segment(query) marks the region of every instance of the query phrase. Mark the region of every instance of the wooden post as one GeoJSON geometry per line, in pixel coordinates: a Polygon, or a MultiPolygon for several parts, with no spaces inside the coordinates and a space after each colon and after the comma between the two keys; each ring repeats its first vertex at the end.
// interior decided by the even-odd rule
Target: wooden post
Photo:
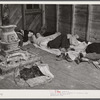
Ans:
{"type": "Polygon", "coordinates": [[[90,38],[90,24],[91,26],[90,21],[90,17],[92,9],[92,5],[89,5],[88,8],[88,21],[87,25],[88,23],[87,28],[87,33],[86,40],[87,42],[90,38]]]}
{"type": "Polygon", "coordinates": [[[42,25],[44,28],[46,24],[45,13],[45,5],[42,5],[42,25]]]}
{"type": "MultiPolygon", "coordinates": [[[[42,28],[43,24],[43,19],[44,21],[43,16],[43,12],[44,14],[43,9],[43,5],[41,4],[40,3],[39,8],[41,11],[40,15],[41,13],[41,26],[42,28]]],[[[40,27],[40,31],[41,29],[40,27]]]]}
{"type": "Polygon", "coordinates": [[[26,24],[25,11],[25,5],[22,5],[22,22],[23,24],[22,27],[24,31],[26,28],[26,24]]]}
{"type": "Polygon", "coordinates": [[[56,23],[56,31],[59,31],[59,5],[57,5],[56,8],[57,13],[56,14],[56,20],[57,18],[56,23]]]}
{"type": "Polygon", "coordinates": [[[1,13],[2,21],[2,25],[9,25],[10,24],[9,15],[10,11],[9,13],[9,8],[8,4],[2,4],[1,7],[2,5],[1,9],[1,13]]]}
{"type": "Polygon", "coordinates": [[[3,5],[1,3],[1,22],[3,26],[3,5]]]}
{"type": "Polygon", "coordinates": [[[74,34],[75,22],[75,5],[72,5],[72,25],[71,30],[71,34],[74,34]]]}

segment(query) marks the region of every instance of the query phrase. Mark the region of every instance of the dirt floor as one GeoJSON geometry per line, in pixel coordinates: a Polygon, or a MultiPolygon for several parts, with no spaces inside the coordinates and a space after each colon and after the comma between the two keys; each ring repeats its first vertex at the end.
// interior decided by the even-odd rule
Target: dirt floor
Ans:
{"type": "Polygon", "coordinates": [[[57,61],[56,59],[58,58],[54,55],[49,53],[42,50],[36,48],[32,45],[28,45],[24,47],[23,48],[23,49],[38,53],[41,57],[44,63],[47,63],[49,65],[51,73],[54,75],[54,79],[49,83],[42,85],[36,86],[31,88],[29,87],[21,87],[17,86],[13,80],[13,79],[14,78],[9,76],[4,79],[3,78],[0,82],[0,89],[60,89],[77,90],[99,90],[100,88],[100,69],[98,69],[93,65],[90,63],[90,64],[86,62],[83,62],[78,65],[74,62],[68,62],[65,60],[57,61]]]}

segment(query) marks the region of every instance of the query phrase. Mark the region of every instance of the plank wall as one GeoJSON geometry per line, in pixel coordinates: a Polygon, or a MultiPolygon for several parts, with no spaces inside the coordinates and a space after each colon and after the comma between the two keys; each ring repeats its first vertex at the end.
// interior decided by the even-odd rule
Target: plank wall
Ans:
{"type": "Polygon", "coordinates": [[[62,34],[66,34],[71,33],[72,17],[72,6],[70,5],[59,5],[58,10],[57,8],[58,12],[58,15],[57,13],[58,19],[57,17],[58,22],[57,20],[58,24],[57,22],[58,26],[58,32],[59,30],[62,34]]]}
{"type": "Polygon", "coordinates": [[[0,6],[0,25],[2,25],[2,21],[1,14],[1,4],[0,6]]]}
{"type": "Polygon", "coordinates": [[[51,32],[52,33],[56,32],[56,5],[45,5],[45,23],[47,28],[47,32],[51,32]]]}
{"type": "Polygon", "coordinates": [[[21,5],[14,4],[10,4],[9,6],[10,14],[9,13],[10,19],[10,24],[14,24],[18,26],[17,27],[18,29],[22,29],[22,10],[21,5]]]}
{"type": "Polygon", "coordinates": [[[87,40],[88,39],[90,41],[96,42],[100,42],[100,5],[89,5],[89,20],[88,31],[87,35],[88,34],[87,40]]]}
{"type": "MultiPolygon", "coordinates": [[[[69,33],[74,34],[78,34],[81,40],[86,40],[94,42],[100,42],[100,5],[45,5],[45,15],[42,19],[41,14],[41,13],[35,14],[37,13],[31,14],[26,14],[25,18],[26,24],[26,29],[31,29],[36,31],[34,32],[38,32],[41,28],[42,24],[41,20],[45,19],[44,20],[45,24],[47,28],[47,32],[49,32],[53,33],[57,31],[59,31],[63,34],[67,34],[69,33]]],[[[18,29],[22,29],[23,28],[22,15],[23,17],[22,10],[22,5],[12,4],[9,5],[10,13],[10,24],[16,24],[18,29]]],[[[2,24],[1,17],[0,15],[0,25],[2,24]]],[[[1,10],[0,12],[1,14],[1,10]]]]}
{"type": "Polygon", "coordinates": [[[86,39],[87,31],[87,29],[88,25],[87,27],[88,23],[88,6],[86,5],[73,5],[73,24],[72,31],[73,33],[71,34],[78,34],[81,39],[84,40],[86,39]]]}
{"type": "Polygon", "coordinates": [[[35,10],[31,11],[33,10],[29,11],[26,12],[26,8],[22,8],[26,5],[16,4],[8,4],[9,10],[9,16],[10,24],[13,25],[13,24],[17,26],[16,29],[18,30],[23,29],[28,30],[32,30],[36,32],[40,32],[39,31],[41,28],[41,23],[42,25],[41,20],[41,13],[37,12],[33,11],[35,10]]]}

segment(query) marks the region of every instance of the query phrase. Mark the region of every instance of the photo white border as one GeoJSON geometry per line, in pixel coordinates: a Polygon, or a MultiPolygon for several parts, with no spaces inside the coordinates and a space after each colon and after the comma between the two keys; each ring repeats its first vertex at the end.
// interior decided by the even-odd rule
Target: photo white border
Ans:
{"type": "Polygon", "coordinates": [[[31,3],[36,4],[100,4],[100,1],[80,1],[82,0],[76,1],[30,1],[26,0],[28,1],[0,1],[0,4],[33,4],[31,3]]]}
{"type": "MultiPolygon", "coordinates": [[[[55,99],[59,98],[57,99],[68,99],[68,98],[72,99],[79,98],[83,99],[86,98],[84,99],[89,98],[100,98],[100,90],[46,90],[48,89],[42,90],[41,88],[41,90],[24,89],[23,90],[19,89],[7,89],[9,90],[4,89],[0,89],[0,99],[6,99],[13,98],[20,99],[18,98],[23,99],[23,98],[28,99],[41,99],[45,98],[45,99],[47,98],[52,99],[56,98],[55,99]]],[[[100,4],[100,1],[0,1],[0,4],[33,4],[31,3],[36,4],[100,4]]]]}

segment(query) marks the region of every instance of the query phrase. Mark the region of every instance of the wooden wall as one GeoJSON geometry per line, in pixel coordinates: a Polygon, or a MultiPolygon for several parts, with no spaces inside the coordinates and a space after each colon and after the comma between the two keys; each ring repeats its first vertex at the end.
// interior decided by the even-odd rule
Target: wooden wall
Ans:
{"type": "MultiPolygon", "coordinates": [[[[30,30],[32,30],[37,33],[38,32],[41,30],[42,24],[42,12],[41,5],[37,6],[40,8],[35,9],[37,8],[27,9],[28,8],[24,9],[25,13],[24,17],[25,16],[24,20],[25,24],[25,27],[26,25],[25,29],[30,30]]],[[[36,5],[31,5],[34,6],[36,5]]],[[[25,8],[25,5],[24,6],[25,8]]]]}
{"type": "Polygon", "coordinates": [[[17,29],[22,29],[22,9],[21,5],[13,4],[11,5],[9,5],[10,15],[9,13],[10,24],[14,24],[17,25],[17,29]]]}
{"type": "Polygon", "coordinates": [[[73,5],[73,22],[72,31],[73,33],[71,34],[78,34],[81,39],[84,40],[86,39],[87,33],[87,29],[88,25],[87,27],[88,23],[88,6],[86,5],[73,5]]]}
{"type": "Polygon", "coordinates": [[[56,16],[57,18],[56,13],[56,5],[45,5],[45,23],[47,28],[47,32],[51,32],[52,33],[56,32],[56,18],[57,20],[56,16]]]}
{"type": "MultiPolygon", "coordinates": [[[[80,39],[85,40],[86,40],[94,42],[100,42],[100,5],[45,5],[45,12],[44,17],[45,23],[44,23],[47,27],[47,32],[49,32],[53,33],[57,31],[59,31],[63,34],[67,34],[69,33],[74,34],[74,33],[79,35],[80,39]]],[[[10,15],[10,24],[16,24],[18,29],[22,29],[23,27],[23,20],[22,5],[12,4],[9,5],[10,15]]],[[[36,31],[34,32],[38,32],[41,28],[42,24],[42,19],[44,19],[40,16],[43,14],[39,13],[35,13],[31,14],[26,14],[25,17],[26,25],[26,29],[31,29],[36,31]]],[[[2,24],[1,17],[1,16],[0,17],[0,25],[2,24]]],[[[1,5],[0,6],[0,15],[1,15],[1,5]]]]}
{"type": "Polygon", "coordinates": [[[100,42],[100,5],[89,5],[89,20],[88,31],[87,35],[88,33],[88,38],[86,38],[90,41],[100,42]]]}
{"type": "Polygon", "coordinates": [[[2,21],[1,14],[1,4],[0,6],[0,25],[2,25],[2,21]]]}
{"type": "MultiPolygon", "coordinates": [[[[22,18],[21,5],[13,4],[8,4],[8,9],[9,9],[7,13],[9,17],[8,20],[9,18],[9,23],[7,24],[16,25],[18,29],[22,29],[22,18]]],[[[2,18],[4,10],[3,7],[3,5],[0,5],[0,25],[3,25],[2,20],[4,18],[2,18]],[[2,10],[1,8],[2,6],[2,10]]]]}
{"type": "Polygon", "coordinates": [[[57,8],[58,12],[58,15],[57,13],[58,19],[57,17],[57,22],[58,26],[57,24],[58,28],[58,32],[59,30],[62,34],[66,34],[71,33],[72,19],[72,5],[66,5],[68,6],[64,5],[59,5],[58,10],[57,8]]]}
{"type": "MultiPolygon", "coordinates": [[[[2,25],[2,21],[1,14],[1,4],[0,6],[0,25],[2,25]]],[[[0,31],[0,38],[1,36],[1,29],[0,31]]]]}
{"type": "MultiPolygon", "coordinates": [[[[63,34],[67,34],[69,33],[74,34],[78,34],[81,40],[84,40],[94,42],[100,42],[100,5],[55,5],[55,8],[53,4],[53,8],[50,8],[50,6],[46,6],[45,10],[46,8],[46,15],[47,27],[49,27],[49,31],[54,31],[54,30],[56,26],[56,30],[61,32],[63,34]],[[50,11],[54,11],[52,12],[50,14],[50,11]],[[56,12],[56,16],[55,14],[54,12],[56,12]],[[53,19],[56,18],[55,20],[53,19]]],[[[52,7],[52,4],[51,6],[52,7]]]]}
{"type": "Polygon", "coordinates": [[[30,14],[26,15],[26,29],[29,30],[33,30],[35,32],[39,32],[41,28],[42,24],[41,22],[42,18],[41,20],[41,14],[31,14],[29,15],[30,14]]]}
{"type": "MultiPolygon", "coordinates": [[[[17,26],[16,29],[17,30],[23,29],[28,30],[33,30],[35,32],[39,32],[41,28],[42,24],[41,19],[42,21],[41,16],[41,12],[40,14],[41,10],[40,8],[38,11],[34,10],[36,11],[29,10],[31,11],[26,11],[26,8],[22,8],[26,5],[16,4],[8,4],[9,12],[9,21],[10,23],[8,24],[13,24],[17,26]]],[[[0,20],[2,19],[1,17],[0,20]]],[[[1,14],[1,10],[0,12],[1,14]]]]}

